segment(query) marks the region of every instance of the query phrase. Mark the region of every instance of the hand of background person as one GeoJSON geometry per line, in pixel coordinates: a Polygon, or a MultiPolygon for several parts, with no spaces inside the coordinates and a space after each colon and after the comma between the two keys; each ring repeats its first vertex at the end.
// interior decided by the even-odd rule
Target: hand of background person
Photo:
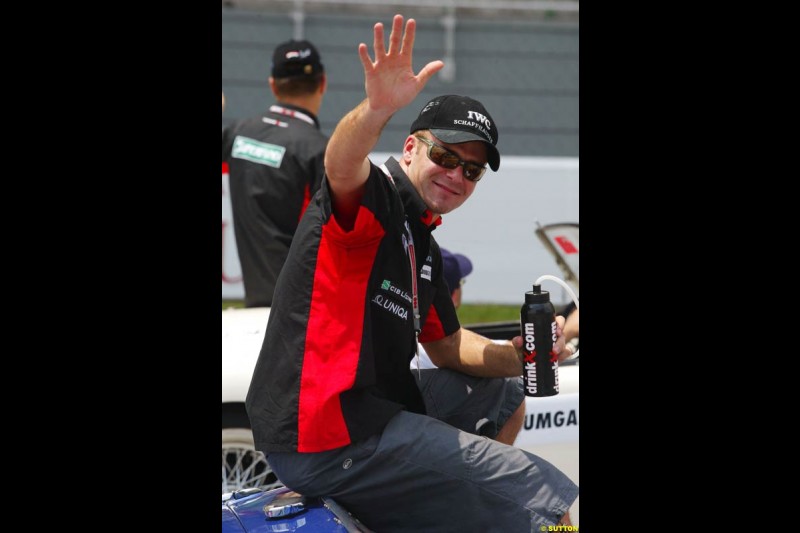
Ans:
{"type": "Polygon", "coordinates": [[[225,105],[225,101],[224,92],[222,92],[222,111],[224,111],[225,105]]]}
{"type": "Polygon", "coordinates": [[[567,342],[571,341],[574,338],[579,337],[579,309],[575,308],[567,317],[566,322],[564,328],[564,334],[567,342]]]}
{"type": "Polygon", "coordinates": [[[444,63],[439,60],[429,62],[417,75],[413,75],[412,54],[415,36],[416,23],[414,19],[409,19],[403,34],[403,15],[397,14],[393,19],[388,51],[385,50],[383,24],[379,22],[374,25],[374,63],[369,57],[367,44],[359,43],[358,51],[365,73],[365,89],[371,110],[384,110],[392,113],[412,102],[423,88],[431,76],[443,67],[444,63]]]}

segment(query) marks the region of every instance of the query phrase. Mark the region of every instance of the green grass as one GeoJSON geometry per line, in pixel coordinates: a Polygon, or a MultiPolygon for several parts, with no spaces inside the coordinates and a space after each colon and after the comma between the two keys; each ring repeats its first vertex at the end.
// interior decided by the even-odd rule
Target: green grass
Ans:
{"type": "MultiPolygon", "coordinates": [[[[519,320],[520,305],[482,304],[462,304],[457,313],[461,324],[470,324],[514,320],[519,320]]],[[[222,300],[222,309],[231,307],[240,308],[244,307],[243,301],[239,300],[222,300]]]]}
{"type": "Polygon", "coordinates": [[[244,304],[243,300],[224,300],[223,298],[222,303],[222,309],[225,309],[233,307],[234,308],[243,308],[244,304]]]}
{"type": "Polygon", "coordinates": [[[460,323],[464,325],[491,322],[519,320],[521,305],[491,304],[462,304],[457,311],[460,323]]]}

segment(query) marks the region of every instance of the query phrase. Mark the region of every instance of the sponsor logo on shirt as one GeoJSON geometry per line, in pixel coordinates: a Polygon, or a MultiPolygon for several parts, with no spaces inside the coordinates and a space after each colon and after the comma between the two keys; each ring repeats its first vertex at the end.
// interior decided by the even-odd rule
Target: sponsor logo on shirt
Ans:
{"type": "Polygon", "coordinates": [[[242,136],[237,136],[234,140],[232,151],[232,157],[246,160],[255,163],[278,168],[280,167],[285,152],[285,148],[280,146],[261,142],[242,136]]]}
{"type": "Polygon", "coordinates": [[[429,281],[431,281],[431,275],[432,269],[430,264],[424,264],[421,270],[421,277],[428,280],[429,281]]]}
{"type": "Polygon", "coordinates": [[[412,303],[412,299],[410,295],[406,292],[392,284],[391,280],[383,280],[381,287],[381,289],[392,292],[392,293],[396,294],[404,299],[410,303],[412,303]]]}
{"type": "Polygon", "coordinates": [[[372,303],[406,321],[408,320],[408,309],[391,299],[380,294],[376,294],[372,300],[372,303]]]}

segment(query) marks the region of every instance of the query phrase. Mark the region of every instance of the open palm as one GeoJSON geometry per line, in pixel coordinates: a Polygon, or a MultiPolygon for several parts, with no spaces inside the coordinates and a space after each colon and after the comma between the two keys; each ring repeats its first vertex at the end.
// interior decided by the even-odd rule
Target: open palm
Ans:
{"type": "Polygon", "coordinates": [[[365,88],[371,109],[397,110],[411,103],[423,88],[430,77],[445,65],[439,60],[428,63],[416,76],[413,71],[412,56],[416,26],[415,19],[409,19],[406,24],[405,34],[402,30],[403,16],[398,14],[393,19],[392,29],[389,40],[389,50],[385,51],[383,24],[378,22],[374,27],[374,61],[369,57],[367,44],[359,44],[359,55],[365,70],[365,88]]]}

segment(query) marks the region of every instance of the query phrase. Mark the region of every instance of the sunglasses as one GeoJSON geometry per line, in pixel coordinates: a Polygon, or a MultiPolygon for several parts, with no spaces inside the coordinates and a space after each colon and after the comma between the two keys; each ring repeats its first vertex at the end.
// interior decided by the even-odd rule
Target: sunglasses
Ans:
{"type": "Polygon", "coordinates": [[[461,165],[464,178],[472,182],[479,182],[487,167],[461,160],[456,154],[448,150],[444,147],[428,139],[418,136],[414,137],[428,145],[427,156],[434,163],[447,169],[454,169],[461,165]]]}

